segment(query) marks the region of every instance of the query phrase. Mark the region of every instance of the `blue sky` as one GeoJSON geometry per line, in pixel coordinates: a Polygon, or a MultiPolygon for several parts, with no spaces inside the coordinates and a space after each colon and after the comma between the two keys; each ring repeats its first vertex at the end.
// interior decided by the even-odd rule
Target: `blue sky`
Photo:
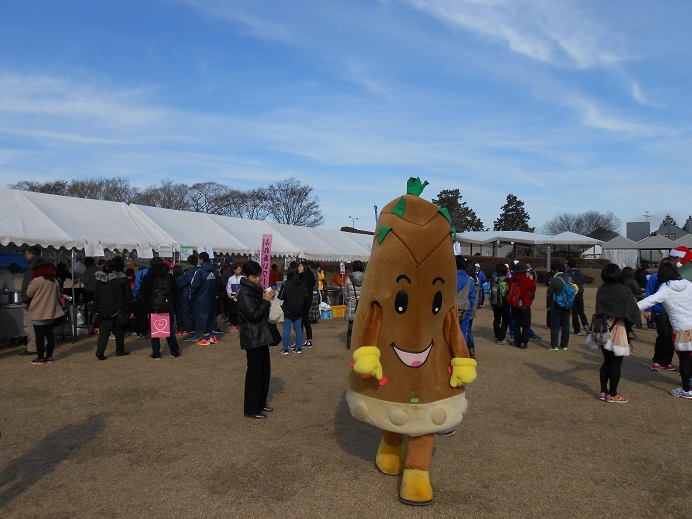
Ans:
{"type": "Polygon", "coordinates": [[[0,187],[17,181],[121,176],[140,188],[168,179],[186,183],[214,180],[246,190],[294,175],[315,188],[325,217],[324,228],[336,229],[355,221],[360,228],[374,228],[374,204],[380,208],[404,192],[407,177],[418,176],[430,182],[422,196],[431,200],[440,190],[457,188],[487,227],[492,227],[509,192],[524,201],[533,226],[539,227],[558,213],[611,210],[623,221],[641,221],[646,210],[654,228],[668,212],[682,225],[692,210],[690,196],[692,155],[691,106],[692,3],[687,0],[402,0],[259,1],[205,0],[3,0],[0,4],[0,187]]]}

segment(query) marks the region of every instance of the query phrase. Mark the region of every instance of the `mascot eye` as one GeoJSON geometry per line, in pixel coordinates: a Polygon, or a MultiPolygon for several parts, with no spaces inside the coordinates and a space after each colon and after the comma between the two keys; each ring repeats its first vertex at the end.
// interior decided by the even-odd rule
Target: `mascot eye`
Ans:
{"type": "Polygon", "coordinates": [[[400,290],[397,294],[395,298],[395,309],[398,314],[402,314],[406,311],[408,303],[408,296],[406,291],[400,290]]]}
{"type": "Polygon", "coordinates": [[[441,308],[442,304],[442,295],[440,291],[437,291],[433,299],[432,311],[434,315],[438,314],[441,308]]]}

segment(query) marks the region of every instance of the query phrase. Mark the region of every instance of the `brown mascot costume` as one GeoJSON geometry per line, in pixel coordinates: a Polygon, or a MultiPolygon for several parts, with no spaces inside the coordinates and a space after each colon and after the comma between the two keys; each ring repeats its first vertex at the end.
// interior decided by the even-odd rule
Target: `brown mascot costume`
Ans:
{"type": "Polygon", "coordinates": [[[451,222],[448,212],[419,197],[425,184],[416,178],[409,178],[407,194],[385,205],[379,217],[371,254],[354,322],[352,342],[357,348],[354,352],[347,399],[351,415],[382,430],[382,438],[376,457],[376,465],[381,472],[390,475],[403,474],[400,491],[400,502],[415,505],[430,504],[433,495],[428,472],[433,452],[435,433],[456,426],[468,407],[463,387],[476,379],[476,361],[471,358],[460,330],[456,308],[456,271],[451,222]],[[408,453],[403,437],[408,435],[408,453]]]}

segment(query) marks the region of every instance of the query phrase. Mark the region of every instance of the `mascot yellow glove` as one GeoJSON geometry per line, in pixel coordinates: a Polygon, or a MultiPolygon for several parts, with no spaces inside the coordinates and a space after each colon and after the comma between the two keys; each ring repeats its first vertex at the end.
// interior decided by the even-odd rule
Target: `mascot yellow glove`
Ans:
{"type": "Polygon", "coordinates": [[[452,374],[450,380],[450,387],[457,387],[469,384],[475,380],[477,376],[476,369],[477,363],[475,359],[465,358],[453,358],[451,362],[452,370],[452,374]]]}
{"type": "Polygon", "coordinates": [[[360,375],[370,376],[374,377],[378,380],[382,380],[383,370],[379,359],[380,357],[380,352],[378,348],[374,346],[364,346],[355,350],[353,354],[353,359],[355,363],[353,366],[355,372],[360,375]]]}

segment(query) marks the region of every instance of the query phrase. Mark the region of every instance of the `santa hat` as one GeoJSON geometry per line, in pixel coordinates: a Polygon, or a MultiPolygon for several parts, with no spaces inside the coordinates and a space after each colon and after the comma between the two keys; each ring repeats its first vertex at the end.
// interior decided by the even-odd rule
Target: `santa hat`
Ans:
{"type": "Polygon", "coordinates": [[[692,250],[686,247],[682,246],[678,246],[670,251],[669,256],[673,257],[678,259],[677,264],[678,269],[692,260],[692,250]]]}

